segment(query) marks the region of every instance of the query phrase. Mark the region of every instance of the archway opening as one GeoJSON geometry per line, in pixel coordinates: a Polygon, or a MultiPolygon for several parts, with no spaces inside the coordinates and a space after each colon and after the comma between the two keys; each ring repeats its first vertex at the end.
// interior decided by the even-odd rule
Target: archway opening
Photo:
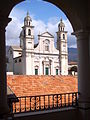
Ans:
{"type": "Polygon", "coordinates": [[[56,45],[56,40],[57,40],[55,32],[57,32],[58,27],[57,27],[60,20],[60,18],[64,17],[63,18],[63,22],[65,23],[65,30],[68,31],[67,40],[68,38],[68,48],[73,48],[73,50],[71,49],[68,49],[69,53],[69,62],[74,61],[74,59],[72,58],[75,58],[75,61],[77,61],[77,50],[75,49],[75,52],[74,49],[77,47],[75,37],[71,36],[71,32],[73,32],[72,26],[71,25],[69,21],[63,12],[55,6],[53,5],[50,4],[52,3],[46,3],[48,2],[43,3],[43,1],[38,1],[37,3],[37,0],[36,0],[37,4],[42,6],[44,9],[46,5],[47,7],[47,9],[41,10],[40,11],[41,8],[35,11],[35,7],[36,7],[34,2],[31,3],[30,1],[21,2],[20,4],[16,5],[16,8],[15,6],[10,14],[10,16],[12,19],[11,23],[8,25],[7,30],[6,37],[7,35],[6,40],[6,44],[7,46],[14,45],[19,45],[20,43],[19,37],[20,35],[21,28],[23,25],[23,20],[28,10],[29,10],[30,14],[30,16],[31,16],[33,20],[33,24],[35,25],[35,33],[34,31],[35,37],[35,43],[37,43],[38,42],[37,37],[37,36],[41,31],[41,33],[45,31],[46,28],[48,28],[48,32],[49,30],[51,34],[52,33],[55,37],[55,47],[56,45]],[[47,12],[48,14],[48,9],[50,9],[51,9],[49,14],[46,15],[47,12]],[[73,55],[72,50],[76,56],[74,57],[73,57],[73,55]],[[47,16],[45,17],[42,16],[43,13],[47,16]],[[17,31],[13,31],[13,28],[17,29],[17,31]],[[25,7],[23,10],[23,6],[26,6],[28,7],[25,7]],[[38,14],[36,15],[34,17],[34,14],[38,14]],[[31,6],[31,7],[28,6],[32,5],[31,6]],[[29,9],[30,7],[31,9],[31,10],[29,9]],[[52,11],[53,9],[53,13],[52,11]],[[39,17],[40,15],[40,19],[39,17]]]}
{"type": "MultiPolygon", "coordinates": [[[[26,33],[25,29],[22,31],[21,27],[24,26],[24,18],[29,15],[26,15],[27,11],[29,11],[30,19],[32,19],[32,25],[29,22],[28,26],[36,26],[35,27],[35,33],[33,34],[35,38],[34,40],[35,44],[33,43],[35,46],[36,49],[38,46],[39,41],[41,40],[41,37],[44,38],[46,34],[44,33],[48,33],[48,35],[51,39],[53,35],[54,37],[54,46],[56,47],[55,50],[57,49],[57,43],[56,45],[57,37],[55,32],[59,31],[58,30],[58,25],[60,21],[60,18],[62,18],[65,25],[65,31],[68,31],[67,35],[69,56],[68,62],[73,62],[74,59],[72,59],[77,57],[76,56],[72,58],[72,57],[70,59],[70,50],[73,52],[72,50],[76,50],[76,46],[77,46],[75,41],[76,41],[74,37],[71,36],[71,34],[73,31],[73,30],[69,21],[63,12],[55,6],[50,3],[45,2],[36,0],[36,1],[28,1],[22,2],[15,7],[12,11],[10,15],[11,18],[12,16],[12,20],[10,24],[8,25],[7,30],[6,36],[7,36],[6,44],[11,46],[10,52],[9,63],[10,65],[10,58],[12,62],[13,58],[12,60],[11,56],[12,58],[12,49],[13,51],[13,52],[18,51],[20,52],[15,53],[17,57],[15,57],[14,60],[11,65],[11,70],[7,72],[13,72],[16,74],[23,74],[18,72],[22,69],[20,69],[19,65],[22,66],[22,49],[25,44],[22,44],[22,38],[20,43],[20,37],[18,36],[22,35],[24,31],[24,36],[26,33]],[[40,5],[36,11],[34,11],[38,4],[40,5]],[[19,46],[18,50],[16,50],[17,48],[17,46],[19,46]],[[54,9],[51,7],[55,7],[54,9]],[[49,10],[50,12],[50,13],[48,12],[49,10]],[[14,44],[14,47],[11,47],[13,46],[14,44]],[[44,3],[45,5],[42,4],[44,3]],[[44,10],[42,9],[45,8],[44,10]],[[14,28],[15,30],[12,29],[14,28]],[[38,34],[38,39],[37,37],[38,34]],[[30,6],[31,4],[31,8],[30,6]],[[47,9],[46,7],[47,5],[47,9]],[[44,14],[44,18],[43,16],[44,14]],[[13,63],[14,61],[14,65],[13,63]],[[16,65],[17,63],[17,67],[16,65]],[[25,7],[26,6],[28,7],[25,7]],[[47,13],[49,14],[46,14],[47,13]],[[21,31],[21,34],[20,33],[21,31]],[[15,51],[14,50],[15,48],[15,51]]],[[[59,75],[59,65],[57,65],[58,59],[57,61],[57,56],[56,59],[53,61],[56,62],[56,66],[50,66],[53,62],[52,58],[54,59],[55,57],[50,54],[48,57],[49,51],[50,53],[49,49],[51,49],[49,46],[51,41],[45,38],[45,40],[42,39],[43,41],[43,45],[45,45],[45,52],[43,55],[43,53],[40,49],[37,49],[37,51],[39,50],[35,58],[34,65],[33,67],[29,64],[26,66],[24,66],[24,69],[30,65],[31,72],[33,71],[33,73],[32,75],[38,74],[41,72],[40,65],[41,63],[42,65],[42,70],[43,75],[59,75]],[[45,54],[45,58],[38,64],[39,61],[45,54]],[[53,72],[50,70],[54,70],[54,71],[55,74],[50,73],[53,72]],[[35,68],[33,70],[31,68],[35,68]],[[49,58],[50,56],[50,60],[49,58]]],[[[28,39],[27,38],[27,42],[29,45],[33,42],[32,41],[28,41],[28,39]]],[[[44,86],[48,84],[47,81],[44,81],[43,84],[44,86]]],[[[27,46],[28,48],[28,50],[32,49],[32,46],[27,46]]],[[[65,41],[65,34],[61,34],[65,41]]],[[[66,47],[66,44],[63,44],[63,47],[66,47]]],[[[33,57],[34,59],[34,57],[33,53],[30,57],[33,57]]],[[[62,27],[61,31],[63,32],[64,29],[62,27]]],[[[31,37],[32,32],[30,31],[31,34],[28,35],[31,37]]],[[[26,55],[24,56],[28,56],[29,54],[30,53],[26,54],[25,52],[26,55]]],[[[23,61],[27,63],[26,60],[27,59],[23,59],[26,61],[23,61]]],[[[63,81],[65,80],[61,80],[61,82],[63,81]]],[[[31,27],[30,29],[27,30],[31,30],[31,27]]],[[[76,88],[74,89],[77,89],[77,85],[76,88]]],[[[42,46],[41,44],[40,47],[42,46]]],[[[52,51],[54,52],[53,49],[52,51]]],[[[35,50],[34,53],[35,55],[35,50]]],[[[63,50],[65,50],[64,48],[63,50]]],[[[72,54],[71,52],[71,56],[72,54]]],[[[26,72],[25,70],[24,72],[26,72]]]]}

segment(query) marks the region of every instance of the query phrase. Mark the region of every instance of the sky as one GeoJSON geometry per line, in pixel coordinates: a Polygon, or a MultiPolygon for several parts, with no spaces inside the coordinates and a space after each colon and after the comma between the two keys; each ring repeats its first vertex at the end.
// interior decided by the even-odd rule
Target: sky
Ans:
{"type": "Polygon", "coordinates": [[[42,33],[46,31],[47,28],[49,32],[53,35],[54,35],[55,39],[55,43],[57,38],[56,35],[56,33],[58,29],[58,25],[60,21],[61,17],[62,18],[65,25],[65,31],[68,31],[68,35],[67,33],[68,39],[68,47],[72,47],[75,48],[77,47],[76,43],[76,39],[74,35],[73,37],[71,34],[73,31],[72,27],[69,21],[64,13],[59,8],[52,4],[51,3],[40,0],[27,0],[25,1],[20,3],[15,6],[12,10],[9,16],[9,17],[13,19],[12,20],[8,25],[6,28],[6,45],[19,45],[19,36],[21,31],[24,24],[24,18],[26,17],[27,11],[29,12],[31,19],[32,17],[32,22],[33,26],[35,26],[34,30],[35,38],[35,43],[39,42],[38,41],[37,35],[40,33],[42,33]]]}

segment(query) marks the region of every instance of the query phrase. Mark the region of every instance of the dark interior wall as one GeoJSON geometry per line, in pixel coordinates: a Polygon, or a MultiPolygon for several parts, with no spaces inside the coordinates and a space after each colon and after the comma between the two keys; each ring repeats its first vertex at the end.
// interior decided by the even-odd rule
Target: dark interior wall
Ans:
{"type": "MultiPolygon", "coordinates": [[[[34,115],[30,115],[30,114],[27,116],[25,116],[26,112],[25,115],[24,112],[21,116],[22,117],[16,117],[15,120],[79,120],[78,114],[79,114],[78,110],[76,109],[70,109],[72,110],[66,109],[68,110],[63,110],[55,112],[51,113],[53,112],[49,113],[50,112],[41,114],[34,115]],[[24,114],[24,117],[23,115],[24,114]]],[[[81,118],[80,120],[82,120],[81,118]]]]}

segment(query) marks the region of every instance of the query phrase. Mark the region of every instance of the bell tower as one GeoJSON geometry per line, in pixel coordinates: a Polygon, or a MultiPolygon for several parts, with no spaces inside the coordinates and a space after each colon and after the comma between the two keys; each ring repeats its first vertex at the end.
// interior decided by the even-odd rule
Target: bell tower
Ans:
{"type": "Polygon", "coordinates": [[[22,30],[20,34],[20,47],[25,50],[33,50],[34,48],[34,26],[32,26],[32,19],[30,17],[28,12],[27,11],[27,15],[24,19],[24,27],[23,25],[22,30]]]}
{"type": "Polygon", "coordinates": [[[32,58],[31,58],[33,50],[34,50],[34,26],[32,26],[32,21],[31,16],[30,18],[28,11],[27,14],[25,18],[24,19],[24,27],[23,25],[22,30],[20,34],[20,46],[22,49],[22,68],[23,66],[22,71],[23,74],[31,75],[32,73],[31,69],[30,69],[32,66],[32,58]]]}
{"type": "Polygon", "coordinates": [[[67,41],[67,31],[63,30],[65,29],[65,25],[62,20],[61,18],[59,25],[58,23],[58,27],[57,38],[57,48],[59,51],[59,56],[60,70],[60,74],[63,75],[68,75],[68,54],[67,41]]]}

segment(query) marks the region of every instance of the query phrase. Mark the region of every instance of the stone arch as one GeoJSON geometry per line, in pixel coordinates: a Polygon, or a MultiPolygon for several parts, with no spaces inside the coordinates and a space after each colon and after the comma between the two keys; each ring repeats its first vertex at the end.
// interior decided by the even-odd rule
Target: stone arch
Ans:
{"type": "MultiPolygon", "coordinates": [[[[89,119],[87,120],[90,120],[90,117],[89,116],[90,112],[90,72],[90,35],[90,1],[88,0],[68,0],[43,0],[49,2],[55,5],[61,9],[65,14],[71,23],[73,28],[74,32],[76,32],[77,41],[78,45],[79,67],[79,84],[78,82],[79,90],[79,98],[78,102],[80,102],[80,108],[82,108],[82,110],[84,110],[86,111],[81,111],[83,112],[81,114],[85,119],[86,117],[85,115],[88,115],[87,118],[89,118],[89,119]],[[89,111],[87,111],[85,110],[89,110],[89,111]]],[[[5,28],[10,20],[12,20],[8,18],[8,17],[13,7],[17,4],[25,0],[13,0],[15,1],[8,0],[4,2],[1,0],[0,9],[0,46],[0,63],[1,61],[0,81],[2,84],[0,85],[0,89],[2,94],[0,96],[0,114],[4,114],[4,113],[8,112],[7,100],[6,89],[7,86],[6,81],[6,77],[5,56],[5,28]]]]}

